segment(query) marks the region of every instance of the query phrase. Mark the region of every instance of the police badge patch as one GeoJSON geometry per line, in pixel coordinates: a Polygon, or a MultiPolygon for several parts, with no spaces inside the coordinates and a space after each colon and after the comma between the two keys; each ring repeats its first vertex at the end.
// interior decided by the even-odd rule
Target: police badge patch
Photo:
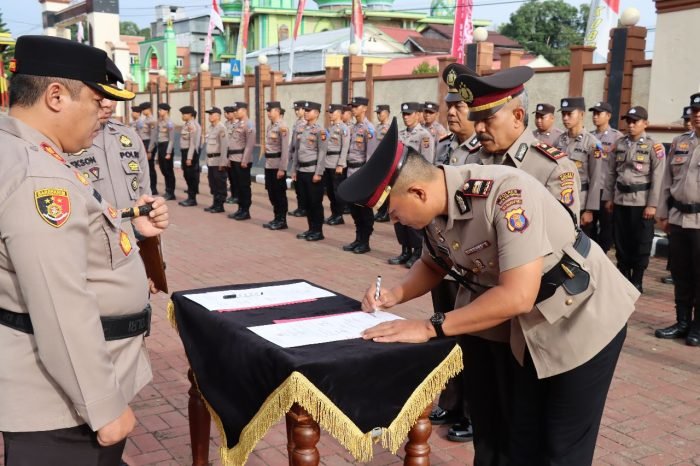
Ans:
{"type": "Polygon", "coordinates": [[[527,217],[526,217],[522,208],[517,208],[511,210],[506,213],[505,218],[507,225],[508,230],[512,232],[518,232],[522,233],[529,225],[529,221],[527,217]]]}
{"type": "Polygon", "coordinates": [[[59,228],[67,222],[71,212],[71,206],[69,196],[66,190],[58,188],[48,188],[35,191],[35,204],[38,212],[44,221],[55,228],[59,228]]]}

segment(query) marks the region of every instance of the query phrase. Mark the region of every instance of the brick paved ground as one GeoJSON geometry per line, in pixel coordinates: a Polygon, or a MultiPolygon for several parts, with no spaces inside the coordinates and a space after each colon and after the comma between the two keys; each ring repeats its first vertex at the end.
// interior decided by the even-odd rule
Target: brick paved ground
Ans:
{"type": "MultiPolygon", "coordinates": [[[[351,218],[345,226],[325,227],[326,241],[311,243],[295,239],[295,234],[306,229],[306,219],[289,218],[290,230],[273,233],[260,226],[272,216],[266,194],[261,185],[253,185],[252,221],[236,222],[220,214],[208,214],[201,209],[211,202],[210,195],[199,195],[200,207],[185,209],[171,202],[172,224],[164,239],[168,265],[168,278],[172,290],[236,283],[304,278],[351,296],[359,297],[379,271],[389,285],[406,270],[387,265],[386,260],[397,252],[393,231],[389,224],[378,224],[372,239],[372,253],[361,256],[341,251],[340,247],[354,238],[351,218]]],[[[666,262],[654,259],[645,280],[645,291],[631,320],[628,336],[612,386],[599,436],[595,464],[700,465],[700,349],[687,347],[679,341],[663,341],[653,338],[653,329],[669,323],[673,315],[672,287],[659,283],[666,262]]],[[[154,370],[154,380],[132,404],[139,423],[127,442],[126,459],[130,465],[190,465],[191,461],[187,417],[187,362],[179,339],[165,318],[166,295],[153,297],[154,317],[153,331],[147,341],[154,370]]],[[[455,444],[446,440],[446,427],[433,430],[431,461],[434,465],[472,465],[472,444],[455,444]]],[[[248,465],[287,465],[285,427],[279,423],[261,441],[248,461],[248,465]]],[[[319,447],[323,466],[337,466],[355,464],[349,454],[327,435],[322,435],[319,447]]],[[[424,297],[400,308],[406,316],[428,316],[431,312],[429,299],[424,297]]],[[[401,464],[401,457],[376,448],[373,466],[401,464]]],[[[218,434],[213,426],[210,459],[217,465],[218,434]]],[[[182,198],[182,173],[178,171],[178,196],[182,198]]],[[[296,207],[290,190],[290,209],[296,207]]],[[[208,190],[204,176],[201,190],[208,190]]]]}

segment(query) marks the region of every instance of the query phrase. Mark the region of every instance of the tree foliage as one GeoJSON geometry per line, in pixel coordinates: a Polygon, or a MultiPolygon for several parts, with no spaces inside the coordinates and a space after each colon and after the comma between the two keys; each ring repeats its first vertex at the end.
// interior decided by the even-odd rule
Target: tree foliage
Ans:
{"type": "Polygon", "coordinates": [[[556,66],[564,66],[569,64],[570,56],[569,47],[573,45],[582,45],[590,9],[589,5],[582,4],[578,9],[562,0],[529,0],[511,15],[509,21],[500,27],[499,32],[504,35],[519,42],[527,51],[537,55],[542,55],[556,66]]]}
{"type": "Polygon", "coordinates": [[[431,66],[427,61],[423,61],[412,70],[413,75],[438,73],[438,67],[433,65],[431,66]]]}
{"type": "Polygon", "coordinates": [[[131,21],[121,21],[120,24],[120,34],[124,35],[139,36],[147,38],[145,39],[150,39],[151,34],[150,32],[150,28],[141,28],[135,23],[131,21]]]}

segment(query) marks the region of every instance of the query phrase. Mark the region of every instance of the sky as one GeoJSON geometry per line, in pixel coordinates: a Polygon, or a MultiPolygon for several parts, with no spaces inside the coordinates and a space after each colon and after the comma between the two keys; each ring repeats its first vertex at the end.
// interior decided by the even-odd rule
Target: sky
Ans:
{"type": "MultiPolygon", "coordinates": [[[[120,6],[120,13],[122,21],[132,21],[145,28],[154,19],[155,6],[161,4],[184,6],[187,14],[191,16],[208,13],[211,4],[209,0],[119,0],[120,6]]],[[[41,34],[41,7],[38,0],[0,0],[0,8],[3,20],[8,26],[14,38],[26,34],[41,34]]],[[[489,20],[495,25],[507,22],[510,16],[526,0],[474,0],[474,7],[473,18],[489,20]]],[[[632,6],[640,10],[641,16],[639,24],[650,29],[647,45],[648,52],[653,46],[653,30],[656,20],[654,0],[620,0],[620,11],[632,6]]],[[[430,0],[396,0],[394,4],[395,9],[408,10],[423,10],[429,8],[430,0]]],[[[565,0],[571,4],[577,6],[587,1],[583,0],[565,0]]],[[[315,2],[309,1],[306,8],[315,7],[315,2]]]]}

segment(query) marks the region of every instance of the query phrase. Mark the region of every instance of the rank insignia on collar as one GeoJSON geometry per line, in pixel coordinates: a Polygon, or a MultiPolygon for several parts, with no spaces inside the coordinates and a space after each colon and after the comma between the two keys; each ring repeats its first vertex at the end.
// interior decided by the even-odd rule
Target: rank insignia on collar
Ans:
{"type": "Polygon", "coordinates": [[[65,164],[66,160],[59,154],[55,151],[55,149],[48,144],[43,142],[40,146],[46,153],[55,159],[65,164]]]}
{"type": "Polygon", "coordinates": [[[138,172],[139,170],[139,165],[136,161],[132,160],[128,163],[128,168],[133,172],[138,172]]]}
{"type": "Polygon", "coordinates": [[[123,147],[132,147],[133,145],[132,141],[131,140],[128,136],[124,135],[121,135],[119,139],[120,142],[123,147]]]}
{"type": "Polygon", "coordinates": [[[493,180],[483,179],[467,179],[463,185],[461,191],[464,195],[468,196],[479,197],[488,197],[493,184],[493,180]]]}
{"type": "Polygon", "coordinates": [[[98,167],[93,167],[88,170],[98,181],[100,178],[100,168],[98,167]]]}
{"type": "Polygon", "coordinates": [[[529,225],[529,221],[527,217],[526,217],[522,208],[516,208],[511,210],[506,213],[505,218],[507,225],[509,231],[514,232],[518,232],[522,233],[529,225]]]}
{"type": "Polygon", "coordinates": [[[522,162],[526,154],[528,149],[528,145],[525,143],[521,143],[514,157],[517,161],[522,162]]]}
{"type": "Polygon", "coordinates": [[[132,247],[131,242],[127,233],[126,234],[123,230],[121,231],[120,232],[120,239],[119,237],[120,246],[125,256],[128,256],[131,251],[132,251],[132,247]]]}
{"type": "Polygon", "coordinates": [[[545,143],[540,142],[532,146],[536,149],[541,153],[553,160],[557,160],[565,156],[566,154],[558,149],[545,143]]]}
{"type": "Polygon", "coordinates": [[[466,195],[462,191],[457,191],[454,196],[455,202],[460,213],[463,215],[470,211],[470,207],[467,201],[466,195]]]}
{"type": "Polygon", "coordinates": [[[64,189],[56,188],[49,188],[35,191],[35,204],[38,212],[44,221],[55,228],[59,228],[67,222],[71,212],[71,206],[68,191],[64,189]]]}

